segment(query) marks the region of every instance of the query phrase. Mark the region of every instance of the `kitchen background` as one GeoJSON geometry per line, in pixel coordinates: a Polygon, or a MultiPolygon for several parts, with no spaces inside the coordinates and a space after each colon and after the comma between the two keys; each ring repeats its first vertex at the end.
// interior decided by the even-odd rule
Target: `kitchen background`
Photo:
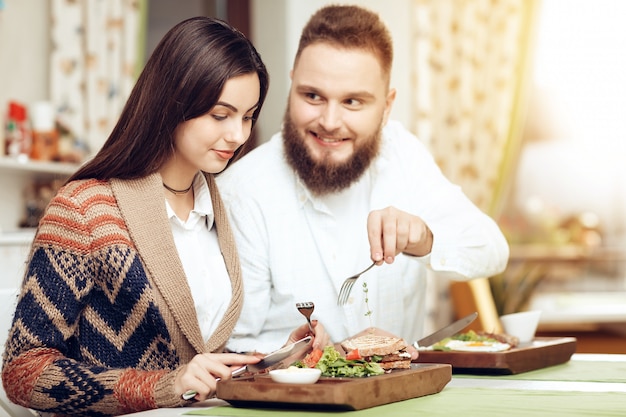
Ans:
{"type": "MultiPolygon", "coordinates": [[[[396,45],[392,84],[399,91],[392,116],[402,121],[430,145],[444,172],[500,223],[512,246],[511,263],[504,275],[488,280],[498,313],[530,308],[543,309],[541,329],[545,332],[573,334],[597,342],[588,349],[614,349],[626,353],[626,164],[622,163],[626,145],[626,79],[626,29],[621,20],[626,14],[626,3],[619,0],[400,0],[391,2],[353,1],[377,11],[389,25],[396,45]]],[[[19,285],[37,217],[60,182],[103,143],[136,73],[156,43],[172,25],[189,16],[204,14],[226,18],[250,36],[263,56],[272,77],[270,92],[254,136],[258,143],[268,138],[279,126],[289,85],[288,76],[301,28],[312,13],[328,0],[180,0],[0,0],[0,110],[5,127],[0,134],[0,143],[8,143],[19,126],[8,127],[10,107],[17,116],[24,105],[39,149],[25,153],[3,145],[0,160],[0,289],[12,290],[19,285]]],[[[431,327],[446,323],[454,313],[456,299],[449,300],[448,283],[431,285],[431,327]]]]}

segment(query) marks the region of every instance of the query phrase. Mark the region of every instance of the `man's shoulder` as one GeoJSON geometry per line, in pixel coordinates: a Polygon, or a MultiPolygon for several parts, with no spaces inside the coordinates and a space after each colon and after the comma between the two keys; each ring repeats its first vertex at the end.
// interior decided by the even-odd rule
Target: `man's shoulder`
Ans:
{"type": "Polygon", "coordinates": [[[215,178],[223,194],[225,186],[237,193],[242,187],[247,189],[257,187],[262,184],[268,182],[273,184],[278,181],[290,179],[290,169],[285,159],[281,137],[278,133],[268,141],[258,146],[230,166],[215,178]]]}
{"type": "Polygon", "coordinates": [[[430,153],[426,144],[418,138],[418,136],[409,130],[400,122],[396,120],[389,120],[382,130],[383,138],[383,146],[390,150],[394,150],[403,154],[418,152],[421,154],[429,155],[430,153]]]}

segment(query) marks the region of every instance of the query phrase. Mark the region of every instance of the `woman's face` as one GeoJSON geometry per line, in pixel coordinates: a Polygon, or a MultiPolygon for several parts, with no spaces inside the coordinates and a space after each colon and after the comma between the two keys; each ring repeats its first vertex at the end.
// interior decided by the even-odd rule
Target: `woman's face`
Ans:
{"type": "Polygon", "coordinates": [[[173,156],[177,169],[187,171],[192,174],[200,170],[210,173],[217,173],[223,170],[236,151],[249,137],[252,129],[253,115],[258,106],[260,87],[259,77],[255,72],[228,79],[216,104],[208,113],[182,123],[175,129],[175,150],[173,156]]]}

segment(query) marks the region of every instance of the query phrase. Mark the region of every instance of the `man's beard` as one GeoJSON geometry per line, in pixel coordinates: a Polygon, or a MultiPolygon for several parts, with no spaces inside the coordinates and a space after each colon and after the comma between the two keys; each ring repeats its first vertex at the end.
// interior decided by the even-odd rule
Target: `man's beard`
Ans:
{"type": "Polygon", "coordinates": [[[354,148],[354,154],[346,162],[336,163],[329,160],[329,154],[320,161],[314,160],[302,137],[300,137],[292,121],[287,107],[284,118],[282,132],[287,162],[294,169],[310,191],[315,195],[325,195],[345,189],[360,179],[380,151],[382,126],[371,136],[363,140],[363,144],[354,148]]]}

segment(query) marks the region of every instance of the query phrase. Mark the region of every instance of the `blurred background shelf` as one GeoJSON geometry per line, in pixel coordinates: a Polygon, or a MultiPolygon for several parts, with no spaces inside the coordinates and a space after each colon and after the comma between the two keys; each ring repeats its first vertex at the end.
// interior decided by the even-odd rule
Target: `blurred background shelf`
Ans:
{"type": "Polygon", "coordinates": [[[541,267],[544,274],[529,301],[528,309],[541,310],[542,314],[537,335],[545,337],[557,337],[572,336],[577,338],[577,353],[626,353],[626,247],[586,247],[575,245],[552,247],[534,245],[512,247],[511,263],[523,262],[541,267]]]}
{"type": "Polygon", "coordinates": [[[626,262],[626,248],[622,247],[594,247],[572,244],[557,245],[539,244],[514,244],[510,246],[510,262],[526,262],[563,263],[582,262],[587,263],[600,262],[604,263],[609,262],[626,262]]]}
{"type": "Polygon", "coordinates": [[[27,160],[23,161],[18,159],[6,157],[0,157],[0,170],[17,173],[37,173],[64,176],[69,176],[76,171],[79,166],[78,164],[55,162],[47,162],[27,160]]]}
{"type": "Polygon", "coordinates": [[[44,186],[51,191],[44,194],[50,194],[77,170],[80,165],[71,163],[51,162],[24,160],[6,157],[0,157],[0,187],[3,191],[3,197],[0,201],[0,234],[19,231],[26,215],[26,208],[28,204],[32,204],[32,200],[37,199],[40,206],[45,206],[47,202],[41,200],[38,195],[44,186]]]}

